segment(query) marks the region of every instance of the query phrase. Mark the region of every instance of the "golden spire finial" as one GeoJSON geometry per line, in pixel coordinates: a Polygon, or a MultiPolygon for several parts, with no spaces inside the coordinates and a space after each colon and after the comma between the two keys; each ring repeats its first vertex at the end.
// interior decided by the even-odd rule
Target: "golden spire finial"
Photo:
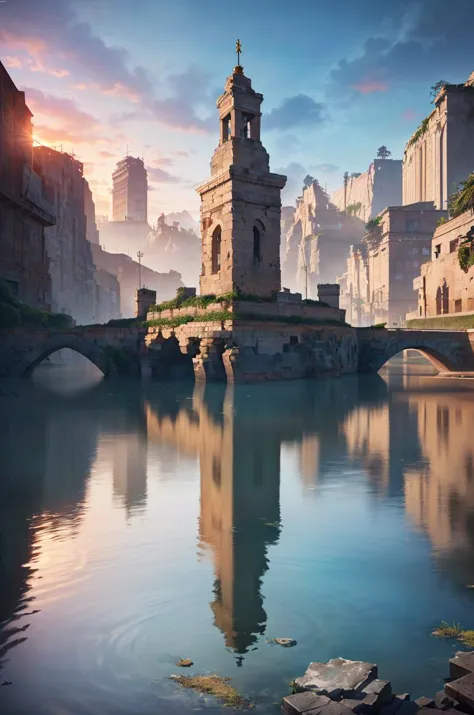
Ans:
{"type": "Polygon", "coordinates": [[[242,46],[240,40],[241,39],[237,39],[236,45],[236,49],[237,59],[238,60],[237,65],[235,68],[235,72],[239,73],[243,73],[243,69],[240,64],[240,55],[242,52],[242,46]]]}

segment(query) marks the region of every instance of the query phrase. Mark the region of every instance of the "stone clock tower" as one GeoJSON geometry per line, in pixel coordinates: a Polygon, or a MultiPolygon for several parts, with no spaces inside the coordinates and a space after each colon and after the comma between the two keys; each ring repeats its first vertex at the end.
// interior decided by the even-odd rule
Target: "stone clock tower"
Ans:
{"type": "Polygon", "coordinates": [[[217,100],[220,123],[220,139],[211,161],[211,179],[197,188],[201,198],[202,270],[200,278],[200,294],[221,294],[236,290],[246,294],[270,297],[281,289],[280,262],[280,237],[281,191],[286,183],[286,176],[270,173],[269,156],[260,140],[261,104],[264,96],[252,90],[251,80],[243,74],[243,68],[238,64],[226,82],[224,93],[217,100]]]}

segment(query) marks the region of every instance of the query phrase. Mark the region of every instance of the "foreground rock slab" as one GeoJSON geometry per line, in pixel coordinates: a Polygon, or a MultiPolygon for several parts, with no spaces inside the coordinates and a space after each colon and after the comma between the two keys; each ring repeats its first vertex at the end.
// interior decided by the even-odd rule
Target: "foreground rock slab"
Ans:
{"type": "Polygon", "coordinates": [[[453,679],[458,679],[470,673],[474,673],[474,652],[470,652],[458,651],[454,658],[450,659],[450,677],[453,679]]]}
{"type": "Polygon", "coordinates": [[[333,699],[343,695],[349,697],[355,692],[359,692],[377,678],[377,665],[360,661],[353,661],[340,658],[336,658],[324,663],[312,662],[302,677],[296,679],[295,683],[298,689],[317,691],[318,694],[327,695],[333,699]]]}
{"type": "Polygon", "coordinates": [[[456,700],[464,709],[474,713],[474,673],[469,673],[458,679],[445,685],[445,693],[450,697],[456,700]]]}
{"type": "Polygon", "coordinates": [[[314,694],[313,692],[307,691],[306,692],[298,693],[282,699],[282,712],[285,715],[352,715],[351,710],[346,707],[343,703],[331,701],[328,697],[314,694]]]}

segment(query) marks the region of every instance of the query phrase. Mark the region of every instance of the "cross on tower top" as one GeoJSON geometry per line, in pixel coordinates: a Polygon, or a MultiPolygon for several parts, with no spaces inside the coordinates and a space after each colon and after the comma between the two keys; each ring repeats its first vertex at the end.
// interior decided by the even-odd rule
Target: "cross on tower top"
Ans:
{"type": "Polygon", "coordinates": [[[234,69],[234,72],[241,74],[243,74],[243,68],[240,64],[240,56],[242,52],[242,46],[240,40],[241,39],[237,39],[236,46],[237,61],[237,65],[234,69]]]}

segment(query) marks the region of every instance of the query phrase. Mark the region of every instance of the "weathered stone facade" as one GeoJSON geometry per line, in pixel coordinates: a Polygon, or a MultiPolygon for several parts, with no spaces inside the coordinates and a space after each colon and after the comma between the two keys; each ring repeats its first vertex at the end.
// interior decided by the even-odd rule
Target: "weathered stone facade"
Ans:
{"type": "Polygon", "coordinates": [[[346,258],[351,245],[363,238],[364,224],[359,218],[343,214],[330,200],[316,179],[311,184],[304,187],[302,194],[297,200],[295,209],[291,214],[287,209],[285,218],[286,230],[283,234],[282,243],[282,284],[290,289],[300,291],[306,298],[316,298],[318,283],[334,283],[339,275],[344,271],[346,258]]]}
{"type": "Polygon", "coordinates": [[[374,159],[367,171],[349,177],[347,185],[342,187],[331,194],[331,202],[341,211],[348,211],[365,222],[377,215],[388,206],[396,206],[402,204],[402,161],[393,159],[374,159]]]}
{"type": "Polygon", "coordinates": [[[200,381],[255,382],[322,376],[336,376],[357,371],[358,351],[355,331],[350,328],[319,325],[294,325],[254,319],[232,319],[234,320],[194,322],[174,328],[151,327],[145,341],[150,350],[150,366],[153,373],[164,376],[168,373],[174,360],[168,351],[162,357],[170,363],[163,366],[161,352],[166,342],[172,341],[180,352],[193,358],[195,379],[200,381]]]}
{"type": "Polygon", "coordinates": [[[90,246],[86,233],[86,225],[83,165],[73,156],[44,146],[34,147],[34,159],[36,168],[47,181],[53,191],[57,220],[53,227],[46,229],[46,249],[49,255],[52,286],[52,308],[54,312],[70,314],[78,323],[88,324],[95,321],[95,288],[94,275],[95,269],[90,246]]]}
{"type": "Polygon", "coordinates": [[[437,211],[431,202],[421,202],[407,206],[388,207],[378,217],[379,225],[373,227],[372,231],[365,236],[360,246],[352,248],[347,263],[347,271],[339,280],[343,293],[344,307],[352,319],[352,324],[360,326],[387,323],[388,327],[401,327],[404,323],[406,314],[415,308],[417,301],[417,295],[413,288],[413,280],[418,275],[423,263],[429,260],[433,233],[439,220],[446,217],[446,212],[437,211]]]}
{"type": "Polygon", "coordinates": [[[25,94],[17,89],[4,67],[0,61],[0,271],[0,278],[6,282],[14,294],[32,308],[51,310],[51,280],[49,274],[49,258],[46,250],[45,227],[54,226],[56,219],[51,192],[34,169],[32,158],[32,115],[25,102],[25,94]]]}
{"type": "Polygon", "coordinates": [[[260,107],[263,97],[252,89],[250,79],[244,76],[242,68],[236,67],[226,83],[224,94],[217,100],[220,122],[220,140],[211,162],[211,180],[196,189],[201,197],[202,266],[200,289],[202,294],[221,294],[236,290],[253,295],[270,297],[280,291],[280,243],[281,189],[285,186],[286,177],[269,172],[269,156],[260,141],[260,107]]]}
{"type": "Polygon", "coordinates": [[[465,84],[457,85],[448,84],[440,90],[435,100],[435,108],[408,142],[403,159],[403,204],[409,204],[419,201],[433,201],[437,209],[448,209],[448,198],[456,191],[459,183],[467,178],[474,168],[474,72],[465,84]]]}
{"type": "Polygon", "coordinates": [[[470,210],[442,224],[436,229],[431,242],[431,252],[432,260],[421,266],[421,275],[414,280],[414,286],[418,293],[418,302],[417,309],[406,317],[411,319],[466,314],[474,314],[474,266],[469,267],[465,272],[461,267],[459,262],[458,251],[461,242],[466,239],[466,234],[474,228],[474,211],[470,210]]]}
{"type": "Polygon", "coordinates": [[[95,293],[94,322],[98,323],[104,323],[112,319],[121,318],[120,289],[120,285],[116,276],[108,271],[97,269],[94,271],[95,293]]]}

